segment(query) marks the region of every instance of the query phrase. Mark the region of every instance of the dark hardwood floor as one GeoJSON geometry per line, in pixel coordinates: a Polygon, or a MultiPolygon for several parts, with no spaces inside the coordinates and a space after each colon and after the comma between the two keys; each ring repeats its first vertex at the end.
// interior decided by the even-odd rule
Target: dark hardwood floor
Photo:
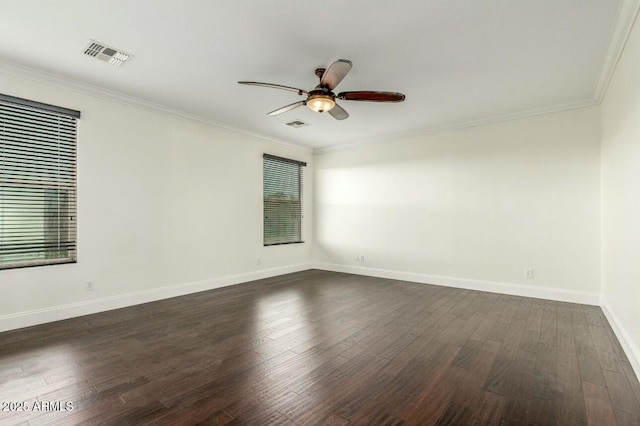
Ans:
{"type": "Polygon", "coordinates": [[[281,424],[464,425],[502,424],[509,425],[640,425],[640,385],[600,308],[588,306],[319,271],[308,271],[0,334],[0,402],[29,403],[29,411],[0,411],[0,424],[116,424],[222,424],[277,425],[281,424]],[[73,406],[71,411],[50,411],[68,403],[73,406]]]}

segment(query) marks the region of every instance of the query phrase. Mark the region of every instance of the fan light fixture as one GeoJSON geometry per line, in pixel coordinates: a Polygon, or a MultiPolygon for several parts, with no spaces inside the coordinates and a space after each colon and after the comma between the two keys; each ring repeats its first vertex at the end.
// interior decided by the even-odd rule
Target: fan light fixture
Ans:
{"type": "Polygon", "coordinates": [[[331,110],[335,106],[335,102],[332,96],[323,94],[311,94],[306,101],[306,105],[312,110],[316,112],[323,112],[331,110]]]}
{"type": "Polygon", "coordinates": [[[315,74],[320,80],[313,90],[309,91],[294,87],[277,84],[251,81],[238,81],[239,84],[273,88],[294,92],[299,96],[306,96],[306,100],[300,100],[267,113],[271,116],[279,115],[305,105],[315,112],[328,112],[335,120],[344,120],[350,116],[340,105],[336,103],[336,99],[349,101],[380,102],[402,102],[405,98],[404,94],[396,92],[388,92],[365,90],[334,93],[335,87],[341,82],[352,66],[351,60],[339,59],[331,63],[328,68],[315,68],[315,74]]]}

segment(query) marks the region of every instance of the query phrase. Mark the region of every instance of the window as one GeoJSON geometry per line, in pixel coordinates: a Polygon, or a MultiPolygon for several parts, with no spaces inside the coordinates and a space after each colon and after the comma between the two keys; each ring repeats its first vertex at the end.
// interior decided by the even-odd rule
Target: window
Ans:
{"type": "Polygon", "coordinates": [[[267,154],[263,154],[263,201],[264,223],[264,246],[294,243],[302,243],[302,204],[303,170],[306,163],[274,156],[267,154]]]}
{"type": "Polygon", "coordinates": [[[76,127],[80,112],[0,94],[0,269],[75,262],[76,258],[76,127]]]}

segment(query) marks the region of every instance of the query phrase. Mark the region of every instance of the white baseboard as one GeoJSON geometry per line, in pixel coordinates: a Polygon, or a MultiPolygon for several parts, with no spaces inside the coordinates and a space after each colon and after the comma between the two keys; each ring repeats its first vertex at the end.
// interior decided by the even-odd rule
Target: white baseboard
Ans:
{"type": "Polygon", "coordinates": [[[640,351],[633,341],[620,321],[605,301],[600,301],[599,294],[568,290],[545,288],[506,283],[390,270],[315,262],[298,264],[212,279],[169,286],[70,304],[0,316],[0,332],[121,308],[247,282],[310,269],[315,269],[406,281],[497,293],[592,305],[600,305],[622,346],[636,375],[640,378],[640,351]]]}
{"type": "Polygon", "coordinates": [[[118,295],[91,300],[0,316],[0,332],[91,314],[184,295],[218,288],[285,274],[307,270],[311,268],[311,262],[292,265],[262,270],[241,274],[194,282],[185,283],[118,295]]]}
{"type": "Polygon", "coordinates": [[[376,277],[408,281],[419,283],[483,291],[504,294],[583,304],[599,306],[599,294],[595,293],[577,291],[499,282],[444,276],[432,275],[410,272],[334,264],[314,262],[313,267],[316,269],[376,277]]]}
{"type": "Polygon", "coordinates": [[[638,379],[640,380],[640,351],[627,331],[620,320],[606,302],[607,301],[601,300],[601,307],[616,336],[618,339],[638,379]]]}

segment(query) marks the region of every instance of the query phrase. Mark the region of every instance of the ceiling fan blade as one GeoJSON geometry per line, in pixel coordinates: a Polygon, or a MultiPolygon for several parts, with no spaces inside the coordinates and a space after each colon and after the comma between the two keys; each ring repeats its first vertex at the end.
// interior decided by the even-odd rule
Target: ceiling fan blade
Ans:
{"type": "Polygon", "coordinates": [[[332,90],[339,84],[349,71],[352,66],[352,62],[347,60],[342,59],[338,59],[331,64],[325,71],[321,78],[320,83],[322,86],[327,87],[332,90]]]}
{"type": "Polygon", "coordinates": [[[300,89],[288,86],[281,85],[269,83],[256,82],[250,81],[238,81],[238,84],[258,86],[265,87],[280,89],[295,92],[300,95],[305,94],[309,93],[305,90],[300,89]]]}
{"type": "Polygon", "coordinates": [[[289,111],[298,107],[306,104],[306,101],[302,100],[304,101],[299,101],[280,108],[275,110],[268,113],[271,116],[276,115],[289,111]]]}
{"type": "Polygon", "coordinates": [[[338,120],[343,120],[349,117],[349,114],[341,107],[337,104],[336,103],[332,109],[328,111],[331,116],[338,120]]]}
{"type": "Polygon", "coordinates": [[[405,95],[400,93],[394,92],[366,91],[350,91],[348,92],[342,92],[337,95],[336,98],[343,100],[361,101],[374,102],[401,102],[405,100],[405,95]]]}

